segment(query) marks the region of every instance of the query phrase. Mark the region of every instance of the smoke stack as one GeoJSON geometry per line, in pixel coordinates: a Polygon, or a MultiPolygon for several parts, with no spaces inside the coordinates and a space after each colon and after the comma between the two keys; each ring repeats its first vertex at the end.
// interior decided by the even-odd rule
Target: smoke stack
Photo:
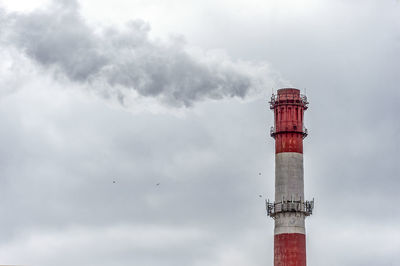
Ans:
{"type": "Polygon", "coordinates": [[[274,113],[274,125],[271,129],[271,135],[275,140],[275,202],[271,203],[267,201],[267,214],[275,220],[274,239],[274,266],[306,266],[306,261],[305,217],[311,215],[314,207],[314,201],[304,201],[303,155],[303,140],[307,135],[307,130],[304,126],[303,120],[304,116],[304,111],[307,110],[308,102],[305,95],[301,95],[299,89],[287,88],[277,90],[277,95],[272,95],[270,103],[270,108],[274,113]]]}

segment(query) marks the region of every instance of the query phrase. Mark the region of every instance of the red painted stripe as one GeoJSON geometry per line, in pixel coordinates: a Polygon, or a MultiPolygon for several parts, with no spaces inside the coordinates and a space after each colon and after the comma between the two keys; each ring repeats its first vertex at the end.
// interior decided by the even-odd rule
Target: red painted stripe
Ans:
{"type": "Polygon", "coordinates": [[[301,101],[300,92],[298,89],[287,88],[278,90],[278,94],[275,102],[273,105],[275,125],[276,153],[287,152],[292,152],[303,153],[303,118],[306,105],[301,101]]]}
{"type": "Polygon", "coordinates": [[[274,236],[274,266],[306,266],[306,239],[304,234],[292,233],[290,234],[279,234],[274,236]]]}
{"type": "Polygon", "coordinates": [[[288,152],[292,152],[303,153],[303,137],[301,134],[293,133],[287,133],[283,134],[277,134],[275,138],[275,151],[277,155],[277,153],[288,152]]]}

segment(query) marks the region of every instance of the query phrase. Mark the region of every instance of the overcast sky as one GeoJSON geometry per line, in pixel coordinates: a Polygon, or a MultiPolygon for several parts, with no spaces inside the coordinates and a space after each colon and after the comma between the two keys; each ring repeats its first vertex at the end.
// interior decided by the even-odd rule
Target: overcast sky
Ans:
{"type": "Polygon", "coordinates": [[[15,264],[49,266],[83,265],[88,266],[258,266],[273,265],[273,220],[265,215],[264,199],[274,198],[274,142],[268,131],[274,120],[267,101],[272,91],[282,87],[305,89],[311,104],[304,118],[310,135],[304,141],[306,198],[315,200],[314,215],[306,219],[308,266],[376,266],[399,265],[400,257],[400,157],[400,120],[400,2],[396,0],[219,0],[207,1],[116,0],[110,1],[88,0],[1,0],[0,8],[0,264],[15,264]]]}

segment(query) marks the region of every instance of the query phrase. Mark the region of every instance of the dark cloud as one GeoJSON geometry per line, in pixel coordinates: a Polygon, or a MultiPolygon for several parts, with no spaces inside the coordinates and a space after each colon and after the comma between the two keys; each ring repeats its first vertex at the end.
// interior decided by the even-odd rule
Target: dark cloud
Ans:
{"type": "Polygon", "coordinates": [[[268,79],[269,72],[266,64],[254,64],[250,62],[236,62],[224,55],[201,53],[197,55],[189,52],[182,38],[177,37],[164,41],[149,39],[150,25],[142,20],[131,21],[121,28],[111,27],[92,27],[80,16],[78,2],[71,0],[63,1],[53,1],[49,7],[24,14],[18,13],[0,14],[2,22],[7,29],[3,34],[3,41],[12,46],[16,46],[28,56],[44,67],[55,70],[59,74],[65,74],[70,80],[85,84],[106,97],[116,97],[124,104],[124,98],[134,91],[144,97],[156,97],[168,104],[178,106],[191,106],[194,102],[206,99],[220,99],[226,97],[244,97],[252,90],[256,90],[273,84],[268,79]]]}

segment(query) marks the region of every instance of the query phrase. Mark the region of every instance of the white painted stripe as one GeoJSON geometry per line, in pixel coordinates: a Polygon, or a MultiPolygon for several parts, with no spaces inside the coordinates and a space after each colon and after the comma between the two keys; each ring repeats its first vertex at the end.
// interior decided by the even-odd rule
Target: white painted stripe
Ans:
{"type": "MultiPolygon", "coordinates": [[[[300,200],[304,201],[304,189],[303,166],[303,153],[287,152],[285,153],[280,153],[276,154],[275,167],[275,202],[281,202],[283,198],[285,201],[292,200],[298,201],[300,200]]],[[[305,234],[305,218],[303,213],[287,212],[277,214],[275,218],[275,227],[274,234],[295,233],[305,234]]]]}
{"type": "Polygon", "coordinates": [[[299,213],[281,213],[283,214],[278,214],[275,218],[275,226],[274,233],[275,235],[279,234],[288,233],[296,233],[305,234],[305,218],[303,214],[299,213]]]}
{"type": "Polygon", "coordinates": [[[293,152],[277,153],[275,159],[275,202],[280,202],[283,198],[286,200],[300,200],[304,200],[304,189],[303,166],[303,154],[293,152]]]}

